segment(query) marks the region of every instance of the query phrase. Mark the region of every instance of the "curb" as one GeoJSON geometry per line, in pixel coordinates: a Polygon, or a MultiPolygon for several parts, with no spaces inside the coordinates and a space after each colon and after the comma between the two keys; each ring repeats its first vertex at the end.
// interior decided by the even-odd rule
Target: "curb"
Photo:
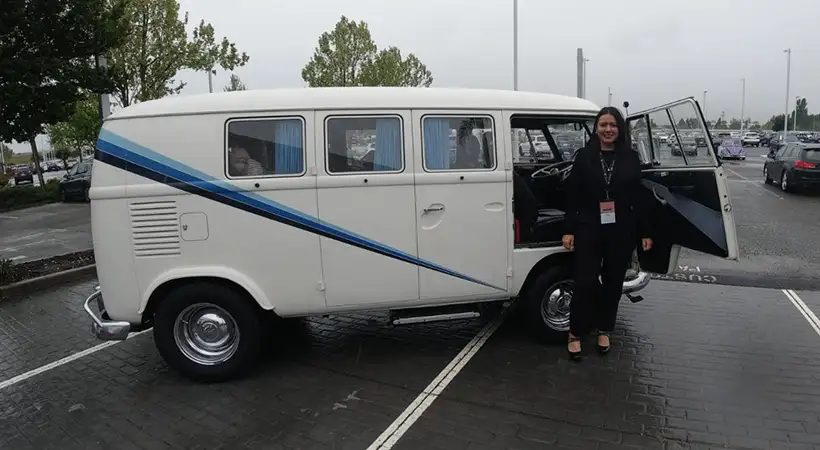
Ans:
{"type": "Polygon", "coordinates": [[[96,276],[96,263],[88,265],[54,273],[10,284],[4,286],[0,286],[0,302],[41,290],[52,287],[55,285],[77,280],[92,276],[96,276]]]}

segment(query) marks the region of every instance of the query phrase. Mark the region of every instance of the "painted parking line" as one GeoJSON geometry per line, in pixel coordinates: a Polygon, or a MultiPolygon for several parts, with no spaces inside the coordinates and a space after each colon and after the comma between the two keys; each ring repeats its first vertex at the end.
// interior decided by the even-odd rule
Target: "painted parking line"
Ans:
{"type": "MultiPolygon", "coordinates": [[[[92,354],[104,349],[125,341],[108,341],[101,344],[68,356],[61,359],[16,376],[0,383],[0,390],[1,390],[45,372],[64,365],[88,355],[92,354]]],[[[127,340],[141,335],[152,329],[149,329],[138,332],[129,334],[127,340]]]]}
{"type": "Polygon", "coordinates": [[[433,380],[380,436],[369,446],[366,450],[387,450],[392,448],[399,440],[432,404],[456,376],[467,364],[492,335],[512,308],[510,303],[501,314],[485,326],[433,380]]]}
{"type": "Polygon", "coordinates": [[[782,200],[785,198],[769,190],[762,186],[760,182],[757,182],[746,177],[742,175],[728,167],[725,167],[728,171],[739,177],[745,181],[750,182],[754,182],[755,186],[767,193],[776,197],[782,200]]]}
{"type": "Polygon", "coordinates": [[[795,291],[783,289],[782,291],[803,316],[818,335],[820,335],[820,320],[798,295],[795,291]]]}

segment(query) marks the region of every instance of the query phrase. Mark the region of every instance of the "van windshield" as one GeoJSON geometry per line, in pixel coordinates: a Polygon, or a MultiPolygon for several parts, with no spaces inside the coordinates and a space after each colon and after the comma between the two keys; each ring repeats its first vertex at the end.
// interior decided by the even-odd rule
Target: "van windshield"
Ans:
{"type": "Polygon", "coordinates": [[[594,119],[585,117],[573,118],[565,118],[529,116],[514,116],[511,120],[512,143],[515,162],[522,164],[543,164],[572,159],[574,153],[588,142],[594,119]]]}

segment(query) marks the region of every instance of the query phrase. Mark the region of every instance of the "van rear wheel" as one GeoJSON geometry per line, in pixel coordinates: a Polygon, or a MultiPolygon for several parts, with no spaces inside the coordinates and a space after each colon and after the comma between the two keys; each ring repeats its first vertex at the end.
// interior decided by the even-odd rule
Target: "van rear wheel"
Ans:
{"type": "Polygon", "coordinates": [[[224,285],[213,283],[192,283],[175,288],[158,304],[154,318],[154,332],[155,344],[162,356],[170,366],[185,376],[200,381],[222,381],[237,377],[247,371],[256,361],[261,347],[262,327],[258,306],[249,298],[224,285]]]}
{"type": "Polygon", "coordinates": [[[525,295],[525,301],[528,319],[536,338],[541,341],[548,342],[566,342],[567,336],[570,326],[570,307],[574,291],[574,282],[570,271],[564,266],[552,267],[541,273],[525,295]]]}

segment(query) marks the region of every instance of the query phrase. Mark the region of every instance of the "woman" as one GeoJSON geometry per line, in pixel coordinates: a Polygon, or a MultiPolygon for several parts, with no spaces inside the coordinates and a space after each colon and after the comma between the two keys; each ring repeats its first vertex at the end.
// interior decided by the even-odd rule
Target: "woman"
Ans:
{"type": "Polygon", "coordinates": [[[619,110],[606,106],[597,115],[594,126],[594,134],[587,145],[577,152],[568,182],[567,196],[566,231],[562,240],[564,247],[573,250],[575,255],[575,291],[571,304],[568,349],[570,360],[581,360],[581,339],[593,328],[598,330],[597,342],[599,353],[608,353],[610,346],[610,333],[614,327],[625,275],[639,236],[644,252],[652,247],[646,216],[645,192],[641,185],[641,163],[638,155],[630,146],[624,119],[619,110]]]}

